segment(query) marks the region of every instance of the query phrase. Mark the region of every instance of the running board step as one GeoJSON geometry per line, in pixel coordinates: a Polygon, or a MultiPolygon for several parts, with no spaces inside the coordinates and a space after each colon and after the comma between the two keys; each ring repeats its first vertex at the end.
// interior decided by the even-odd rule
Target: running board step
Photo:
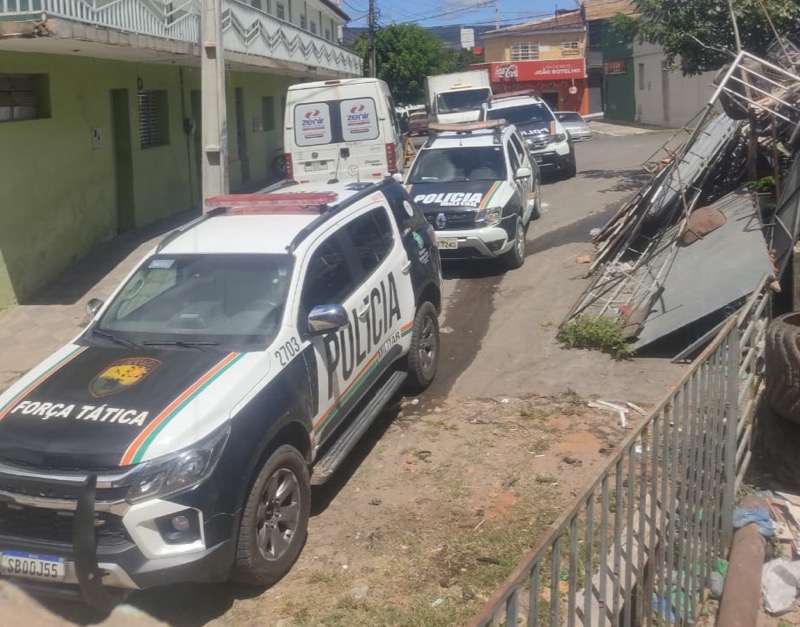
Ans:
{"type": "Polygon", "coordinates": [[[359,414],[343,432],[339,435],[334,443],[314,465],[311,480],[311,485],[322,485],[330,479],[334,472],[342,463],[386,405],[400,388],[407,377],[407,373],[398,371],[392,374],[359,414]]]}

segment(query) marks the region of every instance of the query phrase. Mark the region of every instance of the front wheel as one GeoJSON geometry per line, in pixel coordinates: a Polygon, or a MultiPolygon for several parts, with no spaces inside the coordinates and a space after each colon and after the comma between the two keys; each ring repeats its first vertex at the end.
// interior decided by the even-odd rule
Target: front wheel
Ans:
{"type": "Polygon", "coordinates": [[[533,206],[530,217],[530,221],[538,220],[541,216],[541,193],[540,182],[537,177],[534,181],[533,191],[534,201],[533,206]]]}
{"type": "Polygon", "coordinates": [[[234,567],[230,578],[245,584],[266,587],[275,584],[289,571],[299,556],[306,541],[310,509],[311,492],[307,462],[297,449],[287,444],[276,449],[265,462],[252,486],[246,502],[240,525],[234,567]]]}
{"type": "Polygon", "coordinates": [[[577,168],[575,151],[574,146],[571,146],[570,152],[567,165],[564,166],[563,173],[564,178],[567,179],[575,177],[577,173],[577,168]]]}
{"type": "Polygon", "coordinates": [[[524,265],[526,240],[525,226],[521,216],[517,216],[515,225],[513,245],[511,249],[503,255],[503,261],[509,269],[518,269],[524,265]]]}
{"type": "Polygon", "coordinates": [[[433,304],[426,300],[417,310],[412,328],[411,343],[408,359],[408,387],[413,390],[420,391],[428,387],[434,379],[437,370],[440,350],[440,342],[438,318],[436,310],[433,304]]]}

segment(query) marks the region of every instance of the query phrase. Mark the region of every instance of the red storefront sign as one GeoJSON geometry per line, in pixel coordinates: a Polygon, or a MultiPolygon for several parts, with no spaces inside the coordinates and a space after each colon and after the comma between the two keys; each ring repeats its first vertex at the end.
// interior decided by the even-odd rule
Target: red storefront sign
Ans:
{"type": "Polygon", "coordinates": [[[585,78],[586,74],[584,59],[575,59],[542,60],[501,63],[495,62],[483,64],[478,64],[471,66],[477,69],[484,68],[489,70],[491,83],[497,83],[509,81],[517,82],[540,81],[547,81],[563,79],[580,79],[585,78]]]}
{"type": "Polygon", "coordinates": [[[626,66],[626,62],[625,58],[620,60],[615,60],[604,63],[604,74],[607,75],[625,74],[627,69],[626,66]]]}

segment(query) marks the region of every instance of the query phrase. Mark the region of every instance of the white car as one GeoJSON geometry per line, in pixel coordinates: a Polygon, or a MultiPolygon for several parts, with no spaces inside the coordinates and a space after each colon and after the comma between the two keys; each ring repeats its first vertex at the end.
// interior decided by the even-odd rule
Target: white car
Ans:
{"type": "Polygon", "coordinates": [[[436,230],[437,244],[443,259],[488,258],[502,257],[510,268],[518,268],[524,264],[526,232],[530,221],[538,219],[541,213],[540,180],[538,167],[531,159],[522,138],[514,126],[501,121],[429,126],[430,137],[418,153],[405,179],[406,189],[436,230]]]}
{"type": "Polygon", "coordinates": [[[577,172],[575,149],[570,135],[545,102],[531,93],[508,93],[494,96],[483,108],[482,120],[496,120],[503,119],[517,126],[525,140],[532,157],[541,168],[557,170],[564,178],[573,178],[577,172]]]}
{"type": "Polygon", "coordinates": [[[261,587],[274,583],[290,569],[306,542],[311,483],[325,483],[388,401],[405,385],[424,389],[436,374],[439,352],[438,317],[442,304],[441,268],[432,230],[399,183],[390,178],[382,182],[287,186],[279,193],[219,197],[220,208],[168,235],[133,271],[105,304],[90,300],[92,320],[84,332],[17,381],[0,398],[0,575],[44,593],[71,590],[100,608],[114,603],[110,590],[132,590],[181,582],[219,581],[229,577],[261,587]]]}

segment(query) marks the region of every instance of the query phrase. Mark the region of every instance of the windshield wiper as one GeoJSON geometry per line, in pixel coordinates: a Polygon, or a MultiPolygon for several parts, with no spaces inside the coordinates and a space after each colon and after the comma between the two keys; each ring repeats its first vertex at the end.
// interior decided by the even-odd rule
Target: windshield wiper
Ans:
{"type": "Polygon", "coordinates": [[[111,333],[95,328],[93,328],[91,332],[92,334],[103,338],[125,347],[135,349],[141,348],[135,343],[125,339],[119,337],[111,333]]]}
{"type": "Polygon", "coordinates": [[[183,348],[195,348],[200,350],[204,350],[203,347],[210,346],[217,346],[221,343],[217,341],[184,341],[178,340],[176,341],[146,341],[142,343],[145,346],[175,346],[183,348]]]}

